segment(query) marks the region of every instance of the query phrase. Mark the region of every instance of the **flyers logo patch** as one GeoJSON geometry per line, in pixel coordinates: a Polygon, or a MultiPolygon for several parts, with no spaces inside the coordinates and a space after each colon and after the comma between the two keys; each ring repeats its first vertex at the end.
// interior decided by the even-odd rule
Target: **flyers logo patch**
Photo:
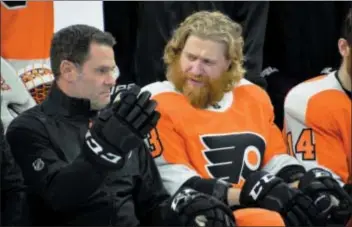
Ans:
{"type": "Polygon", "coordinates": [[[205,135],[201,136],[201,142],[205,148],[203,154],[208,163],[205,167],[209,175],[214,178],[219,178],[225,180],[230,183],[237,184],[242,184],[247,176],[251,173],[259,169],[262,163],[266,146],[265,141],[262,137],[254,133],[247,132],[243,133],[221,134],[205,135]]]}

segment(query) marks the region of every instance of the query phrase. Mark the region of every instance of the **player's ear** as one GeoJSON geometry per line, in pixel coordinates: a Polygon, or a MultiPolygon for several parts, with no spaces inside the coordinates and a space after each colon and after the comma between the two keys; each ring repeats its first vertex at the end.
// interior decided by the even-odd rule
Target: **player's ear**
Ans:
{"type": "Polygon", "coordinates": [[[348,57],[350,54],[350,48],[351,48],[348,43],[346,39],[342,38],[341,37],[338,41],[338,45],[339,53],[340,53],[342,57],[348,57]]]}
{"type": "Polygon", "coordinates": [[[65,80],[69,82],[71,82],[75,81],[78,75],[78,69],[75,64],[67,60],[63,60],[60,65],[60,77],[65,80]]]}

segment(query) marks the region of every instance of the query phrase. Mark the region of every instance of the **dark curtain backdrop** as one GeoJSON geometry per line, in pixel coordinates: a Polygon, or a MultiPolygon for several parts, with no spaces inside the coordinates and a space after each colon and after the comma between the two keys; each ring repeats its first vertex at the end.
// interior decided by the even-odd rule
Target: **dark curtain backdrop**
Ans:
{"type": "Polygon", "coordinates": [[[245,41],[245,53],[246,59],[245,66],[248,72],[246,78],[266,89],[272,100],[275,110],[277,124],[282,128],[283,106],[284,98],[289,89],[296,84],[319,74],[324,68],[329,67],[335,68],[339,66],[340,60],[337,48],[337,43],[340,33],[342,21],[352,2],[291,2],[287,1],[279,2],[246,2],[234,1],[180,2],[176,1],[160,2],[141,2],[105,1],[104,6],[105,26],[106,30],[112,33],[117,40],[115,48],[116,60],[121,72],[121,76],[118,81],[118,85],[133,83],[143,86],[156,81],[165,79],[165,68],[162,62],[163,49],[173,30],[183,19],[195,11],[204,10],[219,10],[243,25],[245,41]]]}

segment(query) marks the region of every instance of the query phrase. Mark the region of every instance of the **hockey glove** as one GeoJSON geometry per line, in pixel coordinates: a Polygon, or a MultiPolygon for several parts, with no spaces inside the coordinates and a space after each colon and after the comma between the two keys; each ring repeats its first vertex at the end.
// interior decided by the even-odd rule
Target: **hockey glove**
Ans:
{"type": "Polygon", "coordinates": [[[241,205],[245,205],[251,207],[258,207],[275,211],[281,214],[287,226],[299,226],[324,225],[323,221],[318,210],[315,206],[313,201],[309,197],[304,195],[300,190],[290,188],[282,179],[263,171],[258,171],[251,174],[246,180],[241,192],[240,199],[241,205]]]}
{"type": "Polygon", "coordinates": [[[333,224],[345,224],[352,213],[352,198],[348,194],[339,184],[333,177],[330,172],[320,168],[314,168],[309,171],[300,179],[299,188],[302,192],[309,196],[315,203],[322,214],[323,212],[328,220],[326,221],[333,224]]]}
{"type": "Polygon", "coordinates": [[[231,227],[236,226],[234,218],[231,210],[225,204],[213,197],[199,192],[192,189],[183,187],[184,188],[179,189],[171,199],[168,205],[168,209],[166,211],[166,221],[165,225],[170,226],[178,226],[211,227],[231,227]]]}
{"type": "Polygon", "coordinates": [[[143,139],[151,129],[155,127],[161,114],[155,111],[156,106],[156,102],[150,99],[151,94],[148,92],[142,92],[139,96],[140,88],[135,86],[121,95],[120,101],[115,103],[110,107],[103,111],[94,122],[92,127],[87,133],[85,137],[85,145],[86,149],[83,149],[91,159],[103,165],[114,168],[118,168],[122,166],[125,159],[130,157],[131,151],[144,145],[143,139]]]}

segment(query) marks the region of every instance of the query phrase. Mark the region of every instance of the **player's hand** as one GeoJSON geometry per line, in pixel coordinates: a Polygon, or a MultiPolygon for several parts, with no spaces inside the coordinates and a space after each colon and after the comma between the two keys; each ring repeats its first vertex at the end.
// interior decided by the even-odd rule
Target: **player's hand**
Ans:
{"type": "Polygon", "coordinates": [[[165,225],[170,226],[181,226],[204,227],[231,227],[236,226],[234,218],[231,209],[223,203],[214,197],[199,192],[192,189],[183,187],[177,191],[168,204],[168,208],[164,211],[166,212],[165,218],[166,222],[165,225]]]}
{"type": "Polygon", "coordinates": [[[125,159],[130,157],[131,151],[144,145],[144,139],[151,129],[156,126],[157,122],[160,117],[160,113],[155,110],[156,106],[156,102],[154,100],[150,100],[150,92],[143,92],[139,95],[140,88],[136,86],[121,94],[121,99],[110,107],[104,110],[93,123],[93,125],[86,135],[85,147],[84,151],[87,151],[88,157],[106,166],[117,168],[123,164],[125,159]]]}
{"type": "Polygon", "coordinates": [[[240,199],[241,205],[245,205],[251,207],[258,207],[275,211],[281,214],[285,222],[286,226],[300,226],[325,225],[324,220],[314,203],[309,197],[304,195],[300,190],[289,187],[282,179],[263,171],[258,171],[251,174],[246,180],[241,192],[240,199]]]}
{"type": "Polygon", "coordinates": [[[328,218],[327,222],[334,224],[339,224],[344,225],[352,214],[352,199],[349,194],[345,191],[333,177],[331,173],[323,169],[319,168],[314,168],[309,171],[300,179],[299,188],[300,190],[311,198],[322,213],[328,218]]]}

